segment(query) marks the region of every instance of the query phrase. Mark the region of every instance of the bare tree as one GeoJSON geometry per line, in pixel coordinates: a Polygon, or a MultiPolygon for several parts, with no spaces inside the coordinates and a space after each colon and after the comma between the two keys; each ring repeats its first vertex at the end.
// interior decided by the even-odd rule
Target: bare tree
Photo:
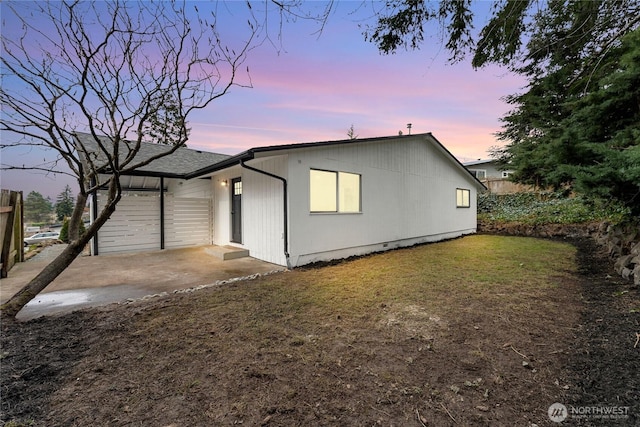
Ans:
{"type": "Polygon", "coordinates": [[[27,285],[1,307],[2,317],[11,318],[70,265],[115,210],[122,193],[119,177],[174,152],[188,140],[187,118],[193,111],[202,109],[237,85],[250,86],[249,73],[242,84],[238,77],[247,54],[254,44],[258,31],[255,19],[248,20],[246,36],[235,49],[222,43],[214,11],[205,16],[201,11],[185,9],[185,3],[112,0],[107,2],[89,2],[71,1],[44,3],[9,3],[3,17],[2,46],[2,84],[0,97],[3,112],[0,128],[4,135],[14,135],[13,143],[4,138],[0,148],[28,146],[53,150],[56,159],[39,165],[3,165],[3,168],[33,169],[56,173],[66,168],[76,178],[79,192],[69,227],[70,242],[64,251],[27,285]],[[102,209],[83,235],[79,236],[79,226],[88,195],[102,188],[106,189],[107,197],[102,209]],[[155,142],[167,148],[162,153],[142,159],[137,155],[143,142],[155,142]],[[77,130],[92,134],[91,145],[99,147],[98,152],[92,151],[73,135],[77,130]]]}
{"type": "Polygon", "coordinates": [[[347,133],[348,139],[353,140],[357,139],[358,137],[358,136],[355,132],[354,125],[352,124],[348,130],[347,133]]]}

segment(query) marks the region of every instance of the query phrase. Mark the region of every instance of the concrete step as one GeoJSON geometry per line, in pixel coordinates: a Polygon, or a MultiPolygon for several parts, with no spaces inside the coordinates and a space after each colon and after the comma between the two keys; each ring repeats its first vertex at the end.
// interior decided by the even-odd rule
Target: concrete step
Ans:
{"type": "Polygon", "coordinates": [[[246,257],[250,256],[249,255],[249,250],[235,247],[231,246],[213,246],[215,247],[206,248],[205,251],[209,254],[223,260],[228,260],[246,257]]]}

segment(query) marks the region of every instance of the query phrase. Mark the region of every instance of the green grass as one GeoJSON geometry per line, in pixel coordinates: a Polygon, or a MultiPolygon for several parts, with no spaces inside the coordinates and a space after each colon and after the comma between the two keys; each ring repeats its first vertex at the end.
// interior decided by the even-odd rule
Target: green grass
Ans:
{"type": "Polygon", "coordinates": [[[464,309],[470,300],[489,306],[506,305],[516,309],[537,294],[546,293],[558,284],[556,279],[574,270],[573,261],[575,250],[571,245],[541,239],[477,235],[440,243],[381,253],[320,268],[299,269],[236,286],[220,289],[191,302],[197,306],[176,320],[168,313],[160,313],[144,326],[149,332],[158,327],[182,329],[190,325],[213,325],[221,322],[241,328],[247,340],[260,341],[277,329],[291,329],[301,336],[311,334],[315,324],[332,321],[336,318],[354,320],[367,318],[373,322],[380,320],[381,307],[395,307],[418,306],[437,316],[455,316],[455,311],[464,309]]]}

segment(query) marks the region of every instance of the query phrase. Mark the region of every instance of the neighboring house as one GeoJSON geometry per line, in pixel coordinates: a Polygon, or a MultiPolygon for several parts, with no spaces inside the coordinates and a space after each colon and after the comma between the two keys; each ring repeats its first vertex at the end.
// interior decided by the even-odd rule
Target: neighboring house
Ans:
{"type": "Polygon", "coordinates": [[[477,161],[466,162],[462,164],[479,180],[494,179],[507,179],[512,174],[512,170],[506,170],[499,166],[496,160],[489,159],[485,160],[478,159],[477,161]]]}
{"type": "Polygon", "coordinates": [[[479,160],[464,163],[462,164],[479,180],[486,186],[489,192],[497,194],[508,194],[528,191],[532,191],[532,187],[516,183],[510,180],[513,171],[500,166],[496,160],[479,160]]]}
{"type": "MultiPolygon", "coordinates": [[[[171,156],[150,164],[132,176],[121,178],[125,193],[114,214],[99,232],[93,246],[93,254],[204,245],[234,246],[248,250],[252,257],[276,264],[291,267],[461,236],[476,232],[476,194],[485,189],[430,133],[414,135],[257,147],[232,157],[182,148],[171,156]]],[[[91,199],[95,209],[100,207],[101,193],[91,199]]],[[[78,134],[85,142],[91,143],[87,135],[78,134]]],[[[154,147],[149,143],[139,155],[154,147]]]]}

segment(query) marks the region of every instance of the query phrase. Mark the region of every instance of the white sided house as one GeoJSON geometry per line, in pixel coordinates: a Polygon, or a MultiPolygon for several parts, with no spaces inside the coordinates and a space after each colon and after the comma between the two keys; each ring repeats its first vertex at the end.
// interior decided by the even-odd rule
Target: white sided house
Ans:
{"type": "MultiPolygon", "coordinates": [[[[248,250],[250,256],[271,263],[291,267],[462,236],[476,231],[476,194],[485,187],[448,152],[431,133],[412,135],[258,147],[230,157],[183,148],[169,157],[153,162],[135,175],[121,178],[125,193],[114,214],[99,232],[91,247],[93,254],[173,248],[200,245],[232,246],[248,250]]],[[[92,199],[93,209],[100,208],[101,195],[99,191],[92,199]]]]}

